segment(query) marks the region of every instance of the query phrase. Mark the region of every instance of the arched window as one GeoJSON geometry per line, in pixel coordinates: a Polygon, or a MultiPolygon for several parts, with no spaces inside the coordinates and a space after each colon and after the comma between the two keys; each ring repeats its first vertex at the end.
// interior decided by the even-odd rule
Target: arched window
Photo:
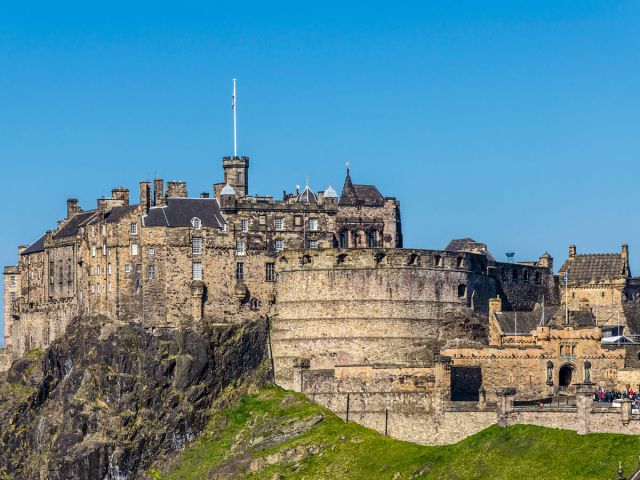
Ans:
{"type": "Polygon", "coordinates": [[[348,248],[349,246],[349,234],[348,230],[344,229],[340,234],[340,248],[348,248]]]}
{"type": "Polygon", "coordinates": [[[198,217],[194,217],[191,219],[191,223],[193,228],[198,230],[201,229],[202,224],[200,219],[198,217]]]}
{"type": "Polygon", "coordinates": [[[371,248],[377,248],[378,246],[378,232],[375,230],[371,230],[368,235],[368,246],[371,248]]]}
{"type": "Polygon", "coordinates": [[[585,361],[584,364],[584,383],[590,383],[591,381],[590,373],[591,367],[591,365],[589,361],[585,361]]]}

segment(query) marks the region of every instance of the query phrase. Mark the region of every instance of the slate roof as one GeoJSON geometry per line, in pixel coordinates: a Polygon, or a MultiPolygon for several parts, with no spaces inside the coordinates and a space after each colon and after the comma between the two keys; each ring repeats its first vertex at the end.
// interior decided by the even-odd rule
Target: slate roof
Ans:
{"type": "Polygon", "coordinates": [[[297,203],[312,204],[317,204],[317,197],[315,193],[307,186],[306,186],[304,190],[297,196],[296,201],[297,203]]]}
{"type": "Polygon", "coordinates": [[[143,217],[143,223],[145,227],[154,227],[158,226],[173,227],[190,227],[192,218],[196,217],[200,219],[203,227],[208,227],[221,228],[225,221],[220,212],[219,204],[216,199],[186,198],[173,198],[171,197],[167,199],[167,205],[162,207],[152,207],[149,211],[147,215],[143,217]]]}
{"type": "Polygon", "coordinates": [[[81,227],[90,223],[98,213],[95,209],[90,211],[82,212],[76,214],[61,227],[55,234],[53,239],[58,239],[71,237],[76,235],[81,227]]]}
{"type": "Polygon", "coordinates": [[[607,280],[625,279],[630,275],[625,261],[620,253],[613,253],[611,254],[585,254],[575,255],[575,257],[567,259],[559,270],[560,276],[562,279],[562,274],[568,270],[568,274],[569,284],[576,283],[580,283],[599,282],[607,280]]]}
{"type": "Polygon", "coordinates": [[[485,255],[489,260],[494,261],[494,257],[488,252],[486,244],[478,242],[471,238],[466,238],[458,239],[454,239],[450,241],[447,245],[444,250],[446,251],[459,252],[464,252],[481,253],[485,255]]]}
{"type": "Polygon", "coordinates": [[[44,243],[46,235],[47,234],[44,234],[34,242],[26,249],[20,254],[22,255],[26,255],[30,254],[44,251],[44,243]]]}
{"type": "MultiPolygon", "coordinates": [[[[515,334],[517,324],[517,335],[529,335],[531,331],[539,326],[542,318],[542,310],[538,308],[532,311],[512,312],[514,311],[496,312],[496,318],[503,334],[515,334]]],[[[546,306],[544,314],[544,324],[547,325],[560,309],[557,305],[552,307],[546,306]]]]}
{"type": "Polygon", "coordinates": [[[349,172],[348,171],[340,198],[339,204],[347,206],[352,205],[377,206],[382,206],[385,200],[375,185],[358,185],[352,183],[349,172]]]}
{"type": "Polygon", "coordinates": [[[114,207],[106,214],[105,219],[105,223],[116,223],[136,209],[139,205],[129,205],[127,206],[122,206],[114,207]]]}

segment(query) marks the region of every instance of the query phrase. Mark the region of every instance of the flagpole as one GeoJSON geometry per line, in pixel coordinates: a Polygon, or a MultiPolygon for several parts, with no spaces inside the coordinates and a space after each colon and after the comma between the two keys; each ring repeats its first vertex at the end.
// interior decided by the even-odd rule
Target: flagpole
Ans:
{"type": "Polygon", "coordinates": [[[233,92],[232,103],[233,115],[234,137],[234,157],[238,156],[237,155],[237,127],[236,100],[236,79],[233,79],[233,92]]]}

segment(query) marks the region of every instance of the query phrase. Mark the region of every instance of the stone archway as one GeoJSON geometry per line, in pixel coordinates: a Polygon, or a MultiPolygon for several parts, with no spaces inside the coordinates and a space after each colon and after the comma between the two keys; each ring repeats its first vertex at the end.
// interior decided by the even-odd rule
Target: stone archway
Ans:
{"type": "Polygon", "coordinates": [[[569,387],[574,379],[573,379],[576,369],[572,364],[565,364],[559,369],[558,379],[559,377],[558,383],[561,388],[565,388],[569,387]]]}

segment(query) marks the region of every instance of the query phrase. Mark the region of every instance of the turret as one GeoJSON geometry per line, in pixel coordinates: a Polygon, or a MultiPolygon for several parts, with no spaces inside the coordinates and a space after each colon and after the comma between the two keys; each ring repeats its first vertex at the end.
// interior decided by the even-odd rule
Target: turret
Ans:
{"type": "Polygon", "coordinates": [[[241,198],[248,194],[248,179],[249,157],[243,156],[235,156],[231,157],[223,157],[224,183],[231,186],[234,190],[237,196],[241,198]]]}

